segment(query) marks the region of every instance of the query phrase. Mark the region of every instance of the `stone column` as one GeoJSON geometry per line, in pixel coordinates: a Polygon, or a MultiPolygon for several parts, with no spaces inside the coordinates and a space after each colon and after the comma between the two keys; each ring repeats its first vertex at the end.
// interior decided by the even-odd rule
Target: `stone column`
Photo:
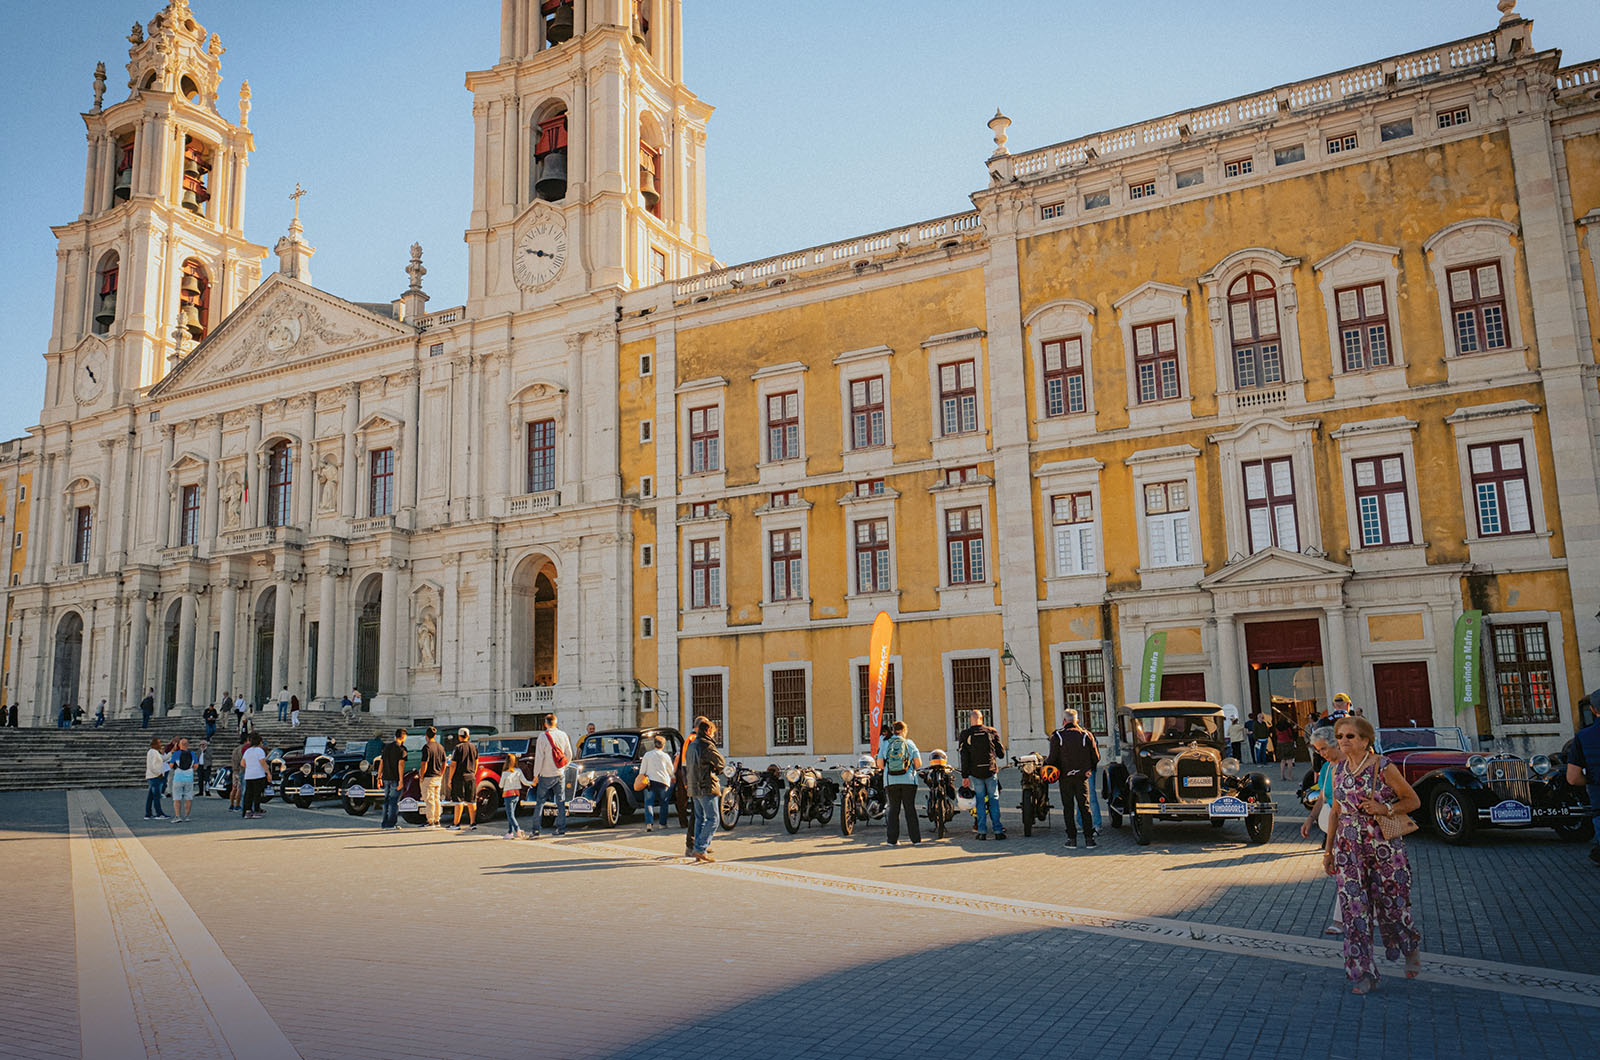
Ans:
{"type": "Polygon", "coordinates": [[[288,681],[290,646],[293,640],[292,621],[292,582],[287,572],[279,571],[274,573],[275,599],[273,652],[273,668],[270,694],[275,695],[288,681]]]}
{"type": "Polygon", "coordinates": [[[111,567],[118,570],[125,566],[131,538],[131,528],[136,508],[133,486],[135,451],[134,441],[131,436],[122,447],[122,459],[120,463],[120,471],[116,476],[116,487],[118,492],[115,547],[110,558],[111,567]]]}
{"type": "Polygon", "coordinates": [[[208,461],[205,484],[203,540],[209,544],[215,541],[219,529],[220,493],[222,482],[222,469],[223,435],[224,415],[218,414],[208,417],[212,427],[210,457],[208,461]]]}
{"type": "Polygon", "coordinates": [[[239,690],[234,687],[233,670],[235,659],[235,627],[237,612],[237,589],[233,577],[225,575],[222,585],[220,612],[218,616],[219,639],[217,669],[217,686],[213,691],[213,699],[225,691],[237,696],[239,690]]]}
{"type": "Polygon", "coordinates": [[[1341,691],[1348,691],[1350,687],[1350,674],[1348,662],[1348,648],[1347,609],[1341,605],[1325,606],[1329,656],[1325,669],[1325,689],[1329,700],[1323,707],[1330,705],[1332,694],[1341,691]]]}
{"type": "Polygon", "coordinates": [[[145,671],[148,645],[149,625],[148,602],[143,592],[134,592],[130,608],[130,645],[127,662],[126,701],[122,708],[131,713],[136,713],[138,704],[145,692],[145,671]]]}
{"type": "MultiPolygon", "coordinates": [[[[215,691],[208,691],[206,683],[211,617],[215,599],[214,595],[206,593],[204,601],[197,596],[193,598],[194,620],[194,640],[190,670],[190,698],[195,707],[202,709],[205,703],[215,701],[215,691]],[[205,615],[200,614],[201,603],[205,603],[205,615]]],[[[183,649],[180,641],[180,656],[183,649]]]]}
{"type": "Polygon", "coordinates": [[[86,711],[92,709],[92,680],[95,661],[94,657],[96,644],[97,606],[92,601],[87,609],[88,614],[83,629],[83,642],[80,663],[79,685],[76,694],[75,705],[84,707],[86,711]]]}
{"type": "Polygon", "coordinates": [[[400,605],[399,592],[398,563],[390,559],[382,569],[381,627],[379,657],[378,691],[380,695],[392,695],[396,690],[396,662],[398,657],[403,611],[400,605]]]}
{"type": "Polygon", "coordinates": [[[263,464],[260,452],[262,429],[262,406],[256,405],[251,408],[246,445],[246,466],[250,475],[251,502],[241,509],[240,530],[263,525],[264,520],[258,514],[263,511],[266,486],[261,474],[263,464]]]}
{"type": "Polygon", "coordinates": [[[402,426],[402,440],[404,456],[400,494],[400,508],[414,511],[417,505],[418,489],[420,426],[420,369],[414,368],[406,373],[405,410],[406,421],[402,426]]]}
{"type": "Polygon", "coordinates": [[[1240,708],[1242,719],[1250,714],[1249,706],[1241,702],[1242,697],[1239,664],[1237,656],[1237,629],[1235,616],[1230,613],[1218,613],[1216,617],[1216,650],[1221,700],[1223,704],[1232,704],[1240,708]]]}
{"type": "Polygon", "coordinates": [[[193,593],[184,593],[179,599],[179,642],[176,681],[175,712],[186,712],[194,706],[194,672],[196,621],[196,601],[193,593]]]}
{"type": "Polygon", "coordinates": [[[116,522],[112,513],[120,507],[113,485],[113,471],[116,443],[114,439],[101,439],[99,443],[102,455],[102,465],[98,495],[94,514],[92,549],[94,573],[104,572],[107,553],[107,540],[113,532],[116,522]]]}
{"type": "Polygon", "coordinates": [[[316,421],[315,396],[314,392],[305,397],[305,406],[302,419],[299,469],[293,523],[309,527],[315,512],[315,477],[314,442],[316,421]]]}
{"type": "Polygon", "coordinates": [[[352,519],[356,511],[356,493],[357,431],[359,426],[360,404],[360,384],[350,383],[343,386],[345,401],[343,416],[343,465],[341,469],[340,514],[352,519]]]}
{"type": "Polygon", "coordinates": [[[340,693],[335,687],[334,662],[336,653],[334,636],[336,604],[335,597],[338,569],[330,564],[318,569],[319,591],[317,686],[319,700],[326,700],[331,704],[338,704],[340,693]]]}

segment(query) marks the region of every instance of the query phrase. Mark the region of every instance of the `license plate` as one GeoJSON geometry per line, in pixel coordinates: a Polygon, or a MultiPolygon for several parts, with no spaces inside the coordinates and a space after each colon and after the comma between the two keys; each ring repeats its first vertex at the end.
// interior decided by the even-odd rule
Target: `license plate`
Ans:
{"type": "Polygon", "coordinates": [[[1241,818],[1248,815],[1248,804],[1239,799],[1231,797],[1223,797],[1212,801],[1209,806],[1209,815],[1218,818],[1241,818]]]}
{"type": "Polygon", "coordinates": [[[1208,777],[1184,777],[1182,780],[1183,786],[1187,788],[1196,788],[1200,787],[1209,788],[1214,786],[1213,780],[1208,777]]]}
{"type": "Polygon", "coordinates": [[[576,797],[568,800],[568,808],[571,812],[578,813],[586,813],[593,812],[594,808],[594,803],[591,799],[584,797],[576,797]]]}
{"type": "Polygon", "coordinates": [[[419,808],[419,804],[417,800],[409,798],[405,798],[400,800],[398,807],[399,811],[403,813],[407,813],[416,812],[419,808]]]}
{"type": "Polygon", "coordinates": [[[301,796],[310,797],[315,795],[315,787],[311,784],[305,784],[299,787],[299,793],[301,796]]]}
{"type": "Polygon", "coordinates": [[[1490,822],[1497,824],[1508,824],[1527,823],[1531,821],[1533,817],[1532,808],[1528,805],[1515,800],[1505,800],[1490,808],[1490,822]]]}
{"type": "Polygon", "coordinates": [[[365,798],[367,793],[364,787],[360,785],[352,785],[346,789],[346,794],[349,799],[356,800],[360,800],[365,798]]]}

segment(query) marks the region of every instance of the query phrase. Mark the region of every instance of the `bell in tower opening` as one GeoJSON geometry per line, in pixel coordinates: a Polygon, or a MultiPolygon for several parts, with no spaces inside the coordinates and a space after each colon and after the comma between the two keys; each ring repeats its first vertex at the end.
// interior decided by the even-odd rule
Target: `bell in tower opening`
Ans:
{"type": "Polygon", "coordinates": [[[650,0],[633,0],[632,7],[632,27],[631,31],[633,40],[647,49],[651,47],[650,28],[650,0]]]}
{"type": "Polygon", "coordinates": [[[127,200],[131,197],[135,142],[135,132],[129,131],[118,136],[116,142],[116,156],[113,192],[113,203],[127,200]]]}
{"type": "Polygon", "coordinates": [[[210,284],[203,265],[194,259],[189,259],[183,262],[179,301],[179,324],[186,330],[193,341],[199,341],[205,338],[208,328],[210,293],[210,284]]]}
{"type": "Polygon", "coordinates": [[[183,208],[202,216],[206,216],[206,204],[211,196],[208,187],[211,168],[210,151],[204,143],[188,135],[185,139],[183,167],[181,204],[183,208]]]}
{"type": "Polygon", "coordinates": [[[539,121],[537,142],[535,146],[534,193],[536,198],[548,201],[560,201],[565,197],[567,185],[567,115],[564,110],[554,116],[539,121]]]}
{"type": "Polygon", "coordinates": [[[574,3],[570,0],[543,0],[541,7],[541,16],[544,21],[544,30],[546,43],[552,47],[569,41],[575,32],[574,3]]]}
{"type": "Polygon", "coordinates": [[[103,260],[97,276],[96,293],[94,316],[94,330],[96,334],[106,334],[116,319],[119,270],[119,258],[115,252],[109,252],[103,260]]]}

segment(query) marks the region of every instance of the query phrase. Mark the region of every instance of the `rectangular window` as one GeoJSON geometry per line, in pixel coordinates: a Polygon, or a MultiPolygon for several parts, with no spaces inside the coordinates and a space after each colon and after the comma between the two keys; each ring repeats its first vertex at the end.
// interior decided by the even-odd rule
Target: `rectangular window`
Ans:
{"type": "Polygon", "coordinates": [[[1135,366],[1138,402],[1142,404],[1178,398],[1180,394],[1180,381],[1175,334],[1175,320],[1136,325],[1133,329],[1135,366]]]}
{"type": "Polygon", "coordinates": [[[1274,153],[1274,165],[1282,166],[1303,161],[1305,157],[1304,144],[1296,144],[1288,147],[1276,149],[1274,153]]]}
{"type": "Polygon", "coordinates": [[[1156,190],[1156,184],[1153,180],[1139,183],[1128,184],[1127,192],[1129,200],[1137,200],[1155,196],[1156,190]]]}
{"type": "Polygon", "coordinates": [[[1292,552],[1299,552],[1294,484],[1291,463],[1287,457],[1249,462],[1242,465],[1250,553],[1254,554],[1269,547],[1276,547],[1292,552]]]}
{"type": "Polygon", "coordinates": [[[92,512],[90,506],[78,506],[75,511],[73,558],[73,564],[83,564],[89,561],[92,529],[92,512]]]}
{"type": "Polygon", "coordinates": [[[1335,290],[1335,294],[1342,359],[1345,373],[1391,365],[1389,324],[1385,288],[1381,282],[1335,290]]]}
{"type": "Polygon", "coordinates": [[[659,250],[652,248],[651,253],[650,280],[652,285],[664,283],[667,278],[667,255],[659,250]]]}
{"type": "Polygon", "coordinates": [[[14,541],[13,548],[21,547],[22,543],[22,532],[18,531],[14,533],[14,541]]]}
{"type": "Polygon", "coordinates": [[[641,498],[649,498],[654,496],[653,489],[653,476],[642,476],[640,480],[640,494],[641,498]]]}
{"type": "Polygon", "coordinates": [[[641,638],[646,639],[653,637],[653,616],[641,616],[640,632],[641,638]]]}
{"type": "Polygon", "coordinates": [[[394,454],[392,448],[374,449],[369,454],[369,516],[391,515],[393,511],[394,454]]]}
{"type": "Polygon", "coordinates": [[[1328,138],[1326,142],[1327,154],[1331,155],[1355,150],[1358,145],[1358,138],[1356,133],[1349,133],[1328,138]]]}
{"type": "Polygon", "coordinates": [[[1474,503],[1480,536],[1500,536],[1532,532],[1529,484],[1522,443],[1514,441],[1472,446],[1468,451],[1474,503]]]}
{"type": "Polygon", "coordinates": [[[199,537],[200,513],[200,487],[196,485],[187,485],[182,488],[181,500],[180,545],[187,546],[197,544],[199,537]]]}
{"type": "Polygon", "coordinates": [[[805,671],[801,669],[771,670],[771,706],[773,721],[773,744],[777,746],[802,746],[807,742],[805,671]]]}
{"type": "Polygon", "coordinates": [[[1086,411],[1086,396],[1083,357],[1083,341],[1081,336],[1043,342],[1045,407],[1047,418],[1086,411]]]}
{"type": "Polygon", "coordinates": [[[1204,170],[1199,168],[1177,172],[1176,177],[1176,188],[1181,189],[1204,184],[1204,170]]]}
{"type": "Polygon", "coordinates": [[[942,433],[945,437],[977,431],[976,402],[977,398],[975,360],[968,360],[939,366],[940,409],[942,433]]]}
{"type": "Polygon", "coordinates": [[[792,507],[799,504],[798,491],[794,490],[776,491],[770,495],[769,508],[783,508],[792,507]]]}
{"type": "Polygon", "coordinates": [[[653,562],[654,552],[653,545],[649,544],[642,544],[640,551],[640,566],[646,568],[653,567],[653,562]]]}
{"type": "Polygon", "coordinates": [[[891,591],[888,519],[858,520],[854,525],[855,539],[855,556],[857,572],[857,592],[863,594],[891,591]]]}
{"type": "Polygon", "coordinates": [[[1460,107],[1439,112],[1437,116],[1437,128],[1444,129],[1458,126],[1470,122],[1470,107],[1460,107]]]}
{"type": "Polygon", "coordinates": [[[1246,157],[1223,163],[1224,178],[1231,178],[1251,174],[1253,170],[1253,158],[1246,157]]]}
{"type": "Polygon", "coordinates": [[[653,369],[653,357],[649,354],[641,354],[639,358],[639,376],[646,377],[652,375],[653,369]]]}
{"type": "Polygon", "coordinates": [[[968,727],[970,711],[981,710],[985,725],[994,725],[994,719],[990,670],[990,660],[986,658],[959,658],[950,660],[952,681],[952,699],[957,731],[968,727]]]}
{"type": "Polygon", "coordinates": [[[640,422],[639,427],[639,439],[641,444],[647,444],[651,442],[653,437],[653,421],[647,419],[640,422]]]}
{"type": "Polygon", "coordinates": [[[550,418],[529,423],[527,429],[527,492],[535,494],[555,489],[555,421],[550,418]]]}
{"type": "Polygon", "coordinates": [[[1094,512],[1092,494],[1084,492],[1052,497],[1052,516],[1055,558],[1055,573],[1059,576],[1098,573],[1094,512]]]}
{"type": "Polygon", "coordinates": [[[707,406],[689,410],[690,461],[689,474],[714,471],[721,469],[720,454],[720,406],[707,406]]]}
{"type": "Polygon", "coordinates": [[[719,539],[710,539],[690,542],[691,592],[690,607],[696,609],[716,608],[722,606],[722,545],[719,539]]]}
{"type": "Polygon", "coordinates": [[[1065,215],[1065,204],[1061,201],[1045,204],[1040,207],[1040,220],[1046,220],[1057,219],[1065,215]]]}
{"type": "Polygon", "coordinates": [[[1144,485],[1144,502],[1150,566],[1154,568],[1195,563],[1191,535],[1189,485],[1184,481],[1149,484],[1144,485]]]}
{"type": "Polygon", "coordinates": [[[1101,191],[1084,195],[1084,209],[1091,210],[1108,206],[1110,202],[1110,196],[1108,191],[1101,191]]]}
{"type": "Polygon", "coordinates": [[[1412,119],[1406,118],[1385,123],[1380,126],[1380,138],[1383,143],[1398,139],[1412,136],[1414,131],[1412,119]]]}
{"type": "Polygon", "coordinates": [[[1502,721],[1507,724],[1527,724],[1559,721],[1547,624],[1502,625],[1497,623],[1490,626],[1494,668],[1502,721]]]}
{"type": "Polygon", "coordinates": [[[1352,465],[1355,499],[1362,548],[1412,543],[1412,536],[1403,460],[1399,454],[1355,460],[1352,465]]]}
{"type": "Polygon", "coordinates": [[[883,478],[874,478],[876,479],[860,480],[855,483],[855,496],[860,497],[884,495],[885,485],[883,478]]]}
{"type": "Polygon", "coordinates": [[[1508,348],[1505,299],[1499,262],[1485,262],[1448,270],[1447,275],[1453,325],[1458,355],[1508,348]]]}
{"type": "Polygon", "coordinates": [[[800,455],[799,438],[799,397],[796,391],[767,395],[766,406],[768,444],[768,459],[773,462],[798,459],[800,455]]]}
{"type": "Polygon", "coordinates": [[[435,357],[442,356],[444,351],[444,343],[432,343],[429,348],[429,357],[435,357]]]}
{"type": "Polygon", "coordinates": [[[1062,651],[1061,657],[1062,708],[1076,710],[1082,726],[1100,737],[1108,737],[1107,698],[1104,673],[1104,654],[1098,650],[1062,651]]]}
{"type": "Polygon", "coordinates": [[[703,519],[710,518],[717,510],[717,505],[713,502],[696,502],[691,504],[690,509],[690,517],[696,519],[703,519]]]}
{"type": "Polygon", "coordinates": [[[977,466],[967,466],[947,468],[944,473],[944,481],[947,486],[960,485],[977,480],[978,472],[977,466]]]}
{"type": "Polygon", "coordinates": [[[691,708],[694,716],[703,716],[715,724],[720,733],[724,725],[723,683],[721,674],[693,674],[690,679],[690,690],[691,708]]]}
{"type": "Polygon", "coordinates": [[[267,463],[267,525],[272,526],[285,526],[289,524],[293,483],[293,447],[287,442],[279,442],[269,451],[267,463]]]}
{"type": "Polygon", "coordinates": [[[850,382],[850,406],[851,428],[850,448],[855,450],[883,446],[886,442],[886,426],[883,376],[874,376],[869,378],[854,380],[850,382]]]}
{"type": "MultiPolygon", "coordinates": [[[[871,738],[870,680],[869,665],[857,664],[858,730],[860,743],[870,744],[871,738]]],[[[884,696],[880,720],[880,731],[889,728],[898,717],[897,706],[895,664],[889,663],[885,678],[884,696]]]]}
{"type": "Polygon", "coordinates": [[[982,583],[986,578],[983,532],[983,511],[980,506],[948,510],[945,514],[945,534],[948,583],[952,585],[982,583]]]}
{"type": "Polygon", "coordinates": [[[803,592],[801,531],[797,529],[770,532],[769,537],[770,592],[772,601],[801,600],[803,592]]]}

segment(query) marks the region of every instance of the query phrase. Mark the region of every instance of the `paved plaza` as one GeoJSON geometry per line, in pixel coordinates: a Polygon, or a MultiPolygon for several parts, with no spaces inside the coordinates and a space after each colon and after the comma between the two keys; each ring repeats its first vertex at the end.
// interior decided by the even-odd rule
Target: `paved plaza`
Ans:
{"type": "Polygon", "coordinates": [[[1322,936],[1332,896],[1315,851],[1284,815],[1269,846],[1245,846],[1241,830],[1162,824],[1151,847],[1137,849],[1127,831],[1104,830],[1098,850],[1065,852],[1058,827],[980,844],[970,835],[891,849],[878,823],[845,840],[834,825],[789,836],[779,822],[743,824],[713,841],[718,864],[694,867],[681,857],[682,834],[576,824],[565,838],[506,843],[500,820],[471,833],[377,829],[377,818],[272,803],[264,820],[241,822],[216,799],[199,799],[190,825],[142,820],[142,789],[0,795],[7,961],[0,965],[0,1054],[9,1057],[503,1057],[908,1056],[1309,1057],[1586,1056],[1600,1047],[1600,870],[1548,833],[1494,834],[1463,850],[1424,837],[1411,840],[1426,958],[1422,978],[1408,982],[1393,965],[1373,997],[1352,997],[1343,978],[1337,941],[1322,936]]]}

